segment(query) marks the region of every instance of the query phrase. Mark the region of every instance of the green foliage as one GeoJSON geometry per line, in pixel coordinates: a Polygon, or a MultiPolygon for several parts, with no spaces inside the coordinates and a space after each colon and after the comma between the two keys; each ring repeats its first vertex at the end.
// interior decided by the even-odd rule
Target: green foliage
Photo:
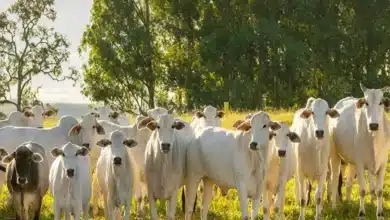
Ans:
{"type": "Polygon", "coordinates": [[[18,0],[5,11],[0,14],[0,97],[0,104],[14,104],[20,111],[22,104],[33,101],[29,98],[36,96],[36,91],[32,91],[30,86],[31,84],[32,76],[39,74],[46,74],[55,80],[62,80],[75,76],[76,72],[72,71],[72,75],[65,77],[61,79],[62,69],[61,64],[68,60],[69,56],[68,49],[69,45],[64,36],[56,32],[53,28],[42,25],[42,21],[45,19],[50,21],[54,21],[56,17],[56,13],[54,10],[54,0],[18,0]],[[17,100],[15,103],[7,98],[12,85],[17,85],[17,100]]]}
{"type": "Polygon", "coordinates": [[[296,105],[301,106],[309,96],[323,97],[333,104],[340,98],[351,95],[358,97],[362,95],[358,85],[362,82],[369,87],[380,87],[390,84],[389,72],[390,24],[390,3],[386,1],[339,0],[333,1],[259,1],[219,0],[208,1],[200,0],[155,0],[150,2],[150,19],[146,26],[142,15],[146,12],[145,3],[150,1],[99,0],[94,2],[92,13],[93,18],[84,35],[83,45],[91,48],[90,57],[85,73],[86,79],[85,94],[97,100],[103,100],[110,103],[125,102],[126,108],[137,109],[132,99],[143,99],[147,103],[151,101],[144,82],[147,77],[153,76],[155,88],[173,92],[182,91],[184,103],[174,103],[178,105],[186,105],[187,110],[197,108],[205,104],[218,104],[221,108],[224,101],[229,101],[237,109],[252,109],[263,107],[287,108],[296,105]],[[147,68],[146,61],[151,56],[152,68],[147,68]],[[150,42],[154,51],[147,51],[146,44],[150,42]],[[131,85],[131,93],[126,85],[131,85]],[[138,5],[137,11],[134,5],[138,5]]]}

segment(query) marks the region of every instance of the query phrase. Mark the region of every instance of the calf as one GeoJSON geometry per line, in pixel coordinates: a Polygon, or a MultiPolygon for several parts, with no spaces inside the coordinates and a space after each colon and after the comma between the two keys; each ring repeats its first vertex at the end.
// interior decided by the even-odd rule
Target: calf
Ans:
{"type": "Polygon", "coordinates": [[[219,111],[214,107],[209,105],[204,108],[203,112],[197,111],[193,117],[191,124],[191,127],[194,129],[195,133],[198,133],[203,129],[208,126],[212,126],[219,127],[221,126],[221,119],[224,115],[224,111],[219,111]]]}
{"type": "Polygon", "coordinates": [[[152,132],[146,148],[145,157],[145,176],[147,184],[151,216],[151,219],[157,219],[156,199],[169,199],[167,214],[167,219],[174,220],[177,201],[177,190],[183,185],[185,165],[186,148],[189,142],[177,131],[183,129],[185,125],[181,122],[176,120],[170,115],[165,114],[158,117],[157,120],[151,120],[145,125],[141,122],[138,127],[146,126],[152,132]]]}
{"type": "Polygon", "coordinates": [[[328,117],[335,118],[339,116],[338,110],[330,109],[327,102],[322,99],[318,99],[310,98],[314,100],[309,99],[308,103],[304,109],[299,109],[294,116],[292,129],[301,137],[301,143],[294,143],[295,147],[297,160],[297,176],[299,184],[300,212],[300,218],[301,220],[305,219],[305,208],[307,199],[306,196],[306,180],[317,180],[318,182],[315,198],[316,200],[316,212],[315,219],[319,219],[322,211],[322,207],[324,187],[328,170],[329,155],[330,149],[330,141],[328,125],[328,117]]]}
{"type": "MultiPolygon", "coordinates": [[[[28,220],[30,212],[34,212],[34,220],[38,220],[40,215],[40,211],[43,197],[46,193],[48,188],[48,179],[47,175],[48,171],[48,166],[45,160],[45,152],[43,147],[38,144],[31,142],[26,142],[20,145],[14,152],[4,157],[2,161],[3,163],[8,164],[7,171],[7,187],[9,192],[12,197],[12,203],[15,210],[17,220],[23,219],[28,220]]],[[[0,151],[5,152],[2,148],[0,151]]]]}
{"type": "MultiPolygon", "coordinates": [[[[332,171],[332,207],[336,208],[335,194],[335,190],[337,186],[337,175],[339,174],[341,159],[342,157],[346,163],[354,165],[360,189],[360,199],[359,218],[364,220],[365,214],[364,198],[366,193],[365,184],[364,171],[367,170],[370,184],[371,201],[373,202],[376,192],[377,198],[377,211],[376,213],[377,219],[384,219],[383,206],[383,188],[387,162],[388,158],[388,147],[390,143],[390,125],[384,113],[390,111],[390,99],[384,97],[384,93],[390,91],[389,87],[378,89],[368,89],[362,84],[360,84],[361,89],[365,96],[357,100],[354,105],[346,105],[341,111],[340,117],[333,129],[333,140],[334,144],[331,155],[332,171]]],[[[350,192],[347,184],[347,197],[350,192]]],[[[354,178],[350,174],[349,178],[354,178]]]]}
{"type": "MultiPolygon", "coordinates": [[[[275,205],[274,209],[275,211],[275,215],[279,215],[278,219],[285,220],[284,211],[285,193],[286,189],[285,189],[287,181],[293,178],[295,174],[296,168],[296,157],[292,143],[299,143],[300,139],[298,135],[294,132],[290,131],[288,124],[284,122],[278,122],[281,127],[280,129],[271,133],[272,138],[270,142],[269,159],[268,169],[267,173],[268,173],[266,185],[266,190],[268,194],[268,199],[269,201],[264,204],[269,205],[274,194],[276,195],[275,205]]],[[[295,191],[295,195],[297,199],[299,195],[297,182],[296,180],[295,191]]],[[[269,220],[269,212],[264,213],[264,218],[269,220]]],[[[271,209],[265,206],[266,211],[271,209]]]]}
{"type": "MultiPolygon", "coordinates": [[[[132,139],[126,139],[124,133],[118,130],[111,132],[110,139],[102,139],[96,144],[105,149],[103,149],[97,163],[97,172],[98,184],[100,191],[103,195],[104,205],[105,219],[115,219],[114,210],[116,208],[120,210],[123,205],[125,206],[124,219],[129,219],[133,192],[134,171],[126,147],[131,148],[137,145],[136,141],[132,139]]],[[[94,212],[95,216],[97,213],[97,207],[95,207],[94,212]]],[[[94,196],[93,200],[97,200],[97,196],[94,196]]]]}
{"type": "Polygon", "coordinates": [[[28,111],[22,112],[24,113],[17,111],[13,111],[15,112],[11,112],[7,119],[1,120],[0,121],[0,128],[8,126],[28,127],[30,126],[30,121],[34,118],[34,114],[32,112],[28,111]]]}
{"type": "MultiPolygon", "coordinates": [[[[241,214],[243,219],[248,219],[248,213],[247,198],[252,198],[252,219],[256,219],[258,215],[258,211],[264,189],[267,173],[268,155],[270,130],[279,130],[280,124],[271,121],[268,114],[260,111],[252,116],[252,118],[241,123],[237,128],[238,131],[231,131],[221,128],[213,127],[209,127],[203,130],[187,149],[186,194],[187,194],[186,209],[186,219],[190,219],[195,198],[198,182],[202,179],[204,184],[203,201],[201,212],[201,219],[207,219],[208,207],[211,201],[213,185],[216,184],[222,188],[236,188],[238,191],[241,214]]],[[[264,194],[263,202],[268,203],[267,194],[264,194]]],[[[268,213],[268,209],[264,209],[264,213],[268,213]]],[[[268,207],[265,203],[264,207],[268,207]]]]}
{"type": "Polygon", "coordinates": [[[75,220],[80,219],[81,213],[83,211],[83,219],[89,219],[89,211],[91,192],[91,186],[88,156],[89,151],[87,147],[80,147],[69,142],[61,148],[54,147],[51,151],[52,156],[56,158],[50,168],[49,178],[51,195],[54,197],[53,205],[54,213],[54,220],[61,220],[61,214],[63,211],[65,215],[65,219],[70,219],[70,215],[73,214],[75,220]]]}

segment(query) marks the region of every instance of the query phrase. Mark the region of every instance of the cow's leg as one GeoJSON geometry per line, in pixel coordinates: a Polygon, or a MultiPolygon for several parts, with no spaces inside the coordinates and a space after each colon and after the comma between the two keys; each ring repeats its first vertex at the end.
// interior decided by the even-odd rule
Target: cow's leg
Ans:
{"type": "Polygon", "coordinates": [[[149,202],[150,214],[151,220],[156,220],[158,219],[156,203],[156,199],[152,196],[153,194],[150,190],[151,187],[148,187],[149,202]]]}
{"type": "Polygon", "coordinates": [[[167,214],[167,219],[170,220],[174,220],[175,218],[176,209],[177,203],[177,197],[178,191],[179,189],[175,190],[174,191],[169,199],[169,201],[167,201],[169,205],[169,210],[168,208],[166,212],[167,214]]]}
{"type": "Polygon", "coordinates": [[[39,220],[41,208],[42,202],[42,197],[38,197],[39,199],[38,198],[36,209],[34,215],[34,220],[39,220]]]}
{"type": "MultiPolygon", "coordinates": [[[[248,214],[247,197],[248,199],[247,191],[247,187],[245,181],[244,182],[241,178],[241,181],[239,181],[237,189],[239,198],[240,207],[242,219],[247,220],[248,220],[248,214]]],[[[264,198],[264,201],[266,201],[266,198],[264,198]]]]}
{"type": "Polygon", "coordinates": [[[298,169],[298,174],[297,174],[299,185],[299,191],[300,209],[300,213],[299,220],[304,220],[305,218],[305,214],[306,198],[306,181],[303,173],[300,170],[302,169],[298,169]]]}
{"type": "Polygon", "coordinates": [[[336,208],[337,196],[337,190],[340,171],[341,162],[341,158],[338,155],[334,149],[332,149],[331,152],[331,170],[332,174],[331,183],[331,191],[332,195],[331,199],[332,203],[332,207],[333,209],[336,208]]]}
{"type": "MultiPolygon", "coordinates": [[[[107,206],[109,219],[115,219],[115,212],[116,207],[115,207],[113,199],[108,199],[107,202],[107,206]]],[[[112,198],[111,193],[108,193],[108,198],[112,198]]]]}
{"type": "Polygon", "coordinates": [[[348,174],[346,184],[346,200],[349,201],[351,200],[351,196],[353,181],[355,177],[356,173],[356,170],[354,165],[350,164],[347,165],[348,170],[348,174]]]}
{"type": "Polygon", "coordinates": [[[54,220],[60,220],[61,218],[61,210],[58,199],[55,196],[54,198],[54,208],[53,206],[54,214],[54,220]]]}
{"type": "Polygon", "coordinates": [[[370,201],[372,205],[374,204],[375,196],[375,192],[376,178],[375,174],[374,174],[370,172],[368,172],[369,186],[371,200],[370,201]]]}
{"type": "Polygon", "coordinates": [[[298,178],[296,174],[294,177],[294,194],[296,203],[299,207],[300,202],[300,198],[299,195],[300,191],[298,178]]]}
{"type": "MultiPolygon", "coordinates": [[[[323,193],[326,179],[327,171],[323,172],[319,179],[317,186],[316,195],[315,193],[316,208],[316,212],[315,219],[317,220],[321,219],[322,210],[323,200],[323,193]]],[[[337,172],[337,178],[339,172],[337,172]]]]}
{"type": "MultiPolygon", "coordinates": [[[[270,218],[270,205],[272,202],[272,193],[270,188],[266,187],[265,191],[263,193],[263,219],[265,220],[269,220],[270,218]]],[[[257,211],[253,210],[252,211],[252,215],[256,214],[257,213],[253,213],[257,211]]],[[[251,218],[254,219],[256,218],[251,218]]]]}
{"type": "Polygon", "coordinates": [[[202,201],[201,218],[202,220],[206,220],[207,218],[209,206],[211,202],[213,195],[214,189],[213,191],[214,186],[213,182],[208,179],[203,179],[203,194],[202,201]]]}
{"type": "Polygon", "coordinates": [[[124,212],[124,218],[122,219],[126,219],[126,220],[130,218],[130,214],[132,202],[133,192],[132,187],[130,187],[130,190],[128,198],[125,203],[124,212]]]}
{"type": "Polygon", "coordinates": [[[83,220],[88,220],[89,218],[89,213],[90,205],[89,200],[88,202],[84,202],[83,207],[83,220]]]}
{"type": "Polygon", "coordinates": [[[356,164],[357,177],[359,185],[360,195],[360,202],[359,215],[359,219],[364,219],[365,215],[365,209],[364,198],[366,193],[365,188],[366,184],[365,183],[364,173],[364,169],[362,165],[358,163],[359,164],[356,164]]]}
{"type": "MultiPolygon", "coordinates": [[[[326,189],[327,197],[327,201],[331,201],[331,194],[332,196],[331,189],[331,170],[330,159],[328,162],[328,168],[326,176],[326,189]]],[[[325,192],[325,191],[326,190],[322,191],[325,192]]]]}
{"type": "Polygon", "coordinates": [[[65,210],[64,214],[65,218],[63,219],[67,220],[71,220],[71,214],[70,210],[65,210]]]}
{"type": "Polygon", "coordinates": [[[103,195],[104,211],[105,219],[109,219],[109,215],[108,204],[108,197],[106,192],[104,190],[103,195]]]}
{"type": "Polygon", "coordinates": [[[377,188],[377,193],[376,191],[377,197],[377,211],[376,216],[377,214],[377,219],[383,220],[384,219],[383,208],[383,189],[384,181],[386,170],[386,163],[383,165],[382,165],[378,172],[378,178],[376,186],[377,188]]]}
{"type": "Polygon", "coordinates": [[[198,182],[194,176],[195,175],[191,175],[187,177],[186,185],[185,190],[186,188],[185,194],[186,196],[185,201],[186,199],[185,205],[186,203],[185,212],[185,220],[190,220],[193,213],[193,206],[195,202],[196,198],[198,182]]]}
{"type": "Polygon", "coordinates": [[[259,195],[257,195],[255,199],[252,199],[252,206],[251,219],[257,219],[258,215],[261,202],[261,194],[259,195]]]}
{"type": "Polygon", "coordinates": [[[279,182],[279,184],[277,190],[277,195],[276,197],[274,210],[276,216],[279,216],[279,220],[284,220],[285,218],[284,212],[285,196],[285,189],[287,180],[285,175],[283,175],[279,182]]]}
{"type": "Polygon", "coordinates": [[[143,205],[142,188],[141,183],[138,181],[137,180],[134,184],[134,195],[136,202],[136,213],[137,217],[141,217],[143,212],[143,205]]]}

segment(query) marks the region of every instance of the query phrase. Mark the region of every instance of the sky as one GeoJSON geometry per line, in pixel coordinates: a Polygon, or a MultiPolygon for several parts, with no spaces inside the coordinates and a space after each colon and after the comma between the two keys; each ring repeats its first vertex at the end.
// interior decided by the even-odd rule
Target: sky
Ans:
{"type": "MultiPolygon", "coordinates": [[[[90,18],[90,11],[93,0],[55,0],[55,9],[57,13],[57,18],[54,24],[55,31],[65,35],[70,43],[70,53],[71,53],[68,65],[81,68],[82,64],[86,58],[80,58],[77,51],[85,25],[89,24],[90,18]]],[[[39,95],[39,99],[44,102],[48,102],[52,103],[56,102],[67,103],[87,103],[88,99],[81,94],[79,85],[73,86],[73,81],[57,82],[50,79],[50,77],[42,75],[38,75],[33,78],[32,83],[33,88],[41,87],[39,95]]],[[[0,0],[0,11],[2,12],[6,10],[10,4],[16,2],[16,0],[0,0]]],[[[16,88],[14,87],[11,92],[11,98],[16,98],[16,88]]]]}

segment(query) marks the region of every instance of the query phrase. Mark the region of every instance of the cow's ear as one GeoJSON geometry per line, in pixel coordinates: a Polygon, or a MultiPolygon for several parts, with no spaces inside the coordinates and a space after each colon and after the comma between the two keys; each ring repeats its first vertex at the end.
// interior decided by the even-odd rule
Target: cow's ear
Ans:
{"type": "Polygon", "coordinates": [[[95,126],[97,134],[102,135],[106,134],[105,133],[105,131],[103,127],[98,123],[97,122],[95,126]]]}
{"type": "Polygon", "coordinates": [[[56,112],[54,110],[50,109],[45,111],[42,113],[42,116],[45,116],[50,117],[56,114],[56,112]]]}
{"type": "Polygon", "coordinates": [[[277,122],[270,121],[269,124],[268,124],[271,129],[271,130],[275,131],[281,128],[281,125],[277,122]]]}
{"type": "Polygon", "coordinates": [[[196,117],[198,118],[202,118],[202,117],[206,118],[206,117],[203,112],[199,111],[198,110],[195,114],[196,117]]]}
{"type": "Polygon", "coordinates": [[[59,148],[56,147],[51,150],[51,155],[56,158],[56,157],[60,156],[64,156],[63,150],[59,148]]]}
{"type": "Polygon", "coordinates": [[[383,106],[384,104],[384,109],[386,112],[390,112],[390,99],[386,97],[385,96],[382,100],[383,106]]]}
{"type": "Polygon", "coordinates": [[[41,163],[44,159],[41,154],[37,153],[33,153],[32,157],[31,158],[34,162],[39,163],[41,163]]]}
{"type": "Polygon", "coordinates": [[[312,114],[312,111],[307,109],[306,109],[301,113],[300,117],[304,119],[308,119],[312,114]]]}
{"type": "Polygon", "coordinates": [[[367,102],[365,98],[360,98],[356,103],[356,107],[359,109],[363,107],[365,105],[367,105],[367,102]]]}
{"type": "Polygon", "coordinates": [[[83,156],[84,156],[88,155],[89,151],[88,148],[84,147],[82,147],[78,149],[76,153],[76,156],[80,156],[78,155],[83,156]]]}
{"type": "Polygon", "coordinates": [[[269,140],[272,140],[273,137],[276,136],[276,133],[272,131],[270,131],[269,134],[269,140]]]}
{"type": "Polygon", "coordinates": [[[150,121],[146,126],[149,130],[154,131],[157,127],[158,126],[157,122],[153,121],[150,121]]]}
{"type": "Polygon", "coordinates": [[[235,129],[239,130],[244,131],[249,131],[251,128],[250,122],[251,121],[247,120],[243,122],[235,129]]]}
{"type": "Polygon", "coordinates": [[[333,109],[328,109],[326,113],[328,115],[332,118],[336,118],[340,116],[339,112],[337,110],[332,108],[333,109]]]}
{"type": "Polygon", "coordinates": [[[294,132],[289,132],[287,135],[289,138],[291,142],[300,143],[301,141],[301,140],[298,134],[294,132]]]}
{"type": "Polygon", "coordinates": [[[0,159],[8,155],[8,153],[4,148],[0,148],[0,159]]]}
{"type": "Polygon", "coordinates": [[[176,122],[175,121],[173,126],[176,130],[180,130],[184,128],[185,126],[185,124],[183,122],[177,121],[176,122]]]}
{"type": "Polygon", "coordinates": [[[109,145],[111,145],[111,140],[107,139],[103,139],[99,141],[98,140],[97,145],[101,147],[105,147],[109,145]]]}
{"type": "Polygon", "coordinates": [[[222,118],[223,117],[225,113],[222,111],[218,111],[216,116],[220,118],[222,118]]]}
{"type": "Polygon", "coordinates": [[[4,164],[8,164],[15,158],[15,154],[16,154],[14,151],[13,153],[6,156],[2,159],[2,161],[4,164]]]}
{"type": "Polygon", "coordinates": [[[244,120],[237,120],[233,125],[234,128],[237,128],[240,124],[244,122],[244,120]]]}
{"type": "Polygon", "coordinates": [[[78,135],[80,132],[82,128],[80,124],[77,124],[75,125],[71,128],[69,132],[69,136],[71,136],[78,135]]]}
{"type": "Polygon", "coordinates": [[[150,117],[146,117],[141,120],[140,121],[137,125],[137,129],[139,130],[145,128],[149,122],[150,123],[152,121],[154,121],[154,119],[150,117]]]}
{"type": "Polygon", "coordinates": [[[138,142],[133,139],[125,139],[123,142],[123,144],[129,148],[131,148],[137,146],[138,142]]]}

